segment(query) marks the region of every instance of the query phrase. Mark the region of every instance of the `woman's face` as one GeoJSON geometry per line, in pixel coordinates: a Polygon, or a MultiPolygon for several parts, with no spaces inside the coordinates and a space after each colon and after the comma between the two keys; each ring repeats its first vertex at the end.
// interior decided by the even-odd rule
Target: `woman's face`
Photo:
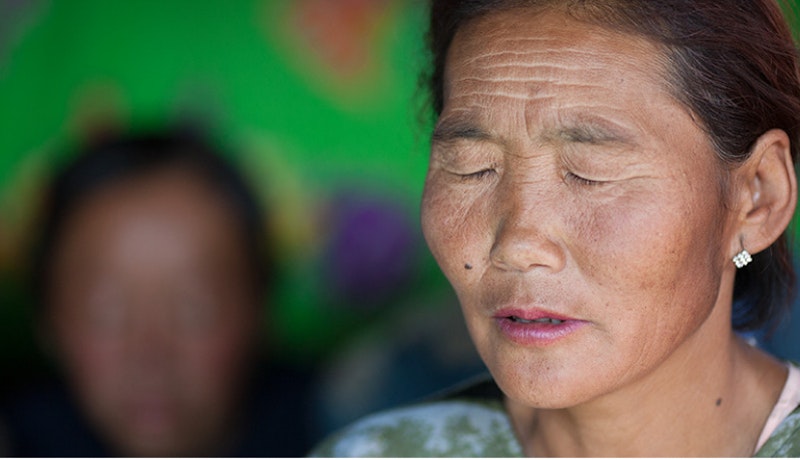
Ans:
{"type": "Polygon", "coordinates": [[[105,187],[86,199],[75,211],[67,223],[54,258],[49,312],[52,333],[59,357],[86,413],[118,453],[127,456],[160,456],[208,454],[230,428],[255,337],[258,312],[236,218],[219,194],[193,175],[176,170],[167,170],[143,177],[137,177],[105,187]]]}
{"type": "Polygon", "coordinates": [[[500,386],[511,399],[536,407],[569,407],[618,390],[645,377],[681,350],[681,357],[731,333],[727,309],[735,270],[729,260],[735,236],[733,209],[726,208],[720,185],[720,167],[708,140],[688,111],[667,92],[658,49],[647,41],[585,24],[556,13],[533,14],[515,10],[491,14],[462,26],[452,43],[446,64],[443,111],[435,129],[422,209],[423,230],[432,252],[457,293],[475,345],[500,386]]]}

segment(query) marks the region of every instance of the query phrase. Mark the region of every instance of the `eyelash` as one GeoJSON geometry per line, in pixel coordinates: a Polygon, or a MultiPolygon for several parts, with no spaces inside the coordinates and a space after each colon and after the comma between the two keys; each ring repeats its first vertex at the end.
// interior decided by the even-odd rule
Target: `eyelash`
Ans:
{"type": "MultiPolygon", "coordinates": [[[[591,186],[597,186],[602,184],[603,182],[585,178],[571,172],[566,172],[566,179],[580,185],[591,186]]],[[[495,172],[494,168],[488,168],[472,173],[459,175],[462,180],[479,180],[484,178],[495,172]]]]}
{"type": "Polygon", "coordinates": [[[464,180],[478,180],[484,178],[489,175],[495,172],[494,168],[488,168],[473,173],[465,174],[458,175],[464,180]]]}
{"type": "Polygon", "coordinates": [[[584,178],[575,174],[571,172],[567,172],[566,175],[567,180],[575,182],[581,185],[592,186],[596,186],[602,184],[602,182],[584,178]]]}

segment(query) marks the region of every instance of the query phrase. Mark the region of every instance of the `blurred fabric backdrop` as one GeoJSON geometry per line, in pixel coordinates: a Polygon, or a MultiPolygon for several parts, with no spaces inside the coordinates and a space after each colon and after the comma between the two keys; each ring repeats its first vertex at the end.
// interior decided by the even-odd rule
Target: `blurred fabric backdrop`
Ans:
{"type": "MultiPolygon", "coordinates": [[[[60,151],[75,141],[121,127],[145,127],[188,121],[201,124],[229,148],[258,191],[272,219],[284,278],[275,306],[286,334],[281,339],[287,352],[313,355],[329,349],[364,311],[383,307],[413,293],[393,290],[391,283],[420,282],[419,275],[435,278],[420,238],[416,215],[426,164],[424,131],[413,106],[421,59],[421,8],[416,3],[372,0],[322,1],[93,1],[53,2],[35,0],[0,2],[0,243],[0,266],[6,279],[20,275],[44,173],[60,151]],[[372,299],[358,299],[355,286],[372,291],[372,299]]],[[[3,299],[2,354],[19,353],[18,331],[10,317],[23,299],[3,299]]],[[[15,290],[13,281],[3,291],[15,290]]]]}
{"type": "MultiPolygon", "coordinates": [[[[273,353],[284,359],[315,366],[340,360],[342,364],[329,374],[338,377],[338,394],[354,396],[337,409],[345,413],[370,396],[354,382],[374,382],[377,373],[390,380],[374,351],[377,343],[412,341],[441,343],[442,360],[465,374],[477,368],[451,291],[426,249],[417,221],[426,164],[429,123],[425,115],[425,98],[417,83],[424,64],[424,2],[411,0],[258,0],[212,1],[0,0],[0,383],[0,388],[47,368],[32,333],[30,299],[25,290],[27,254],[46,173],[66,147],[107,132],[184,123],[196,123],[232,151],[231,159],[247,173],[270,216],[280,270],[278,290],[268,308],[275,309],[278,334],[273,341],[273,353]]],[[[424,368],[416,354],[409,358],[430,381],[439,367],[424,368]]],[[[398,400],[415,395],[403,393],[402,381],[392,390],[398,400]]]]}

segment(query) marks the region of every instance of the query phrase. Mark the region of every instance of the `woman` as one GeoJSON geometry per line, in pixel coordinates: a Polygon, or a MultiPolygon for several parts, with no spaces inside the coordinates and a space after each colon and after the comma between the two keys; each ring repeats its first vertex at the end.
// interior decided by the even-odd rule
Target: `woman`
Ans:
{"type": "Polygon", "coordinates": [[[119,136],[84,146],[55,177],[48,196],[34,282],[39,299],[39,329],[65,381],[15,397],[3,411],[7,416],[12,456],[121,456],[298,455],[307,451],[308,434],[303,424],[306,377],[263,360],[258,345],[266,337],[259,329],[261,325],[271,326],[266,306],[274,273],[260,206],[244,178],[225,158],[225,153],[201,137],[186,132],[166,130],[119,136]]]}
{"type": "Polygon", "coordinates": [[[687,0],[501,1],[434,1],[431,15],[432,93],[437,118],[422,208],[423,229],[432,252],[457,293],[472,338],[494,379],[434,402],[368,418],[334,437],[317,452],[326,455],[744,456],[800,454],[800,374],[794,366],[776,360],[748,344],[735,332],[764,327],[776,318],[789,299],[794,277],[784,234],[796,204],[795,160],[800,132],[800,80],[790,32],[774,0],[728,2],[687,0]]]}

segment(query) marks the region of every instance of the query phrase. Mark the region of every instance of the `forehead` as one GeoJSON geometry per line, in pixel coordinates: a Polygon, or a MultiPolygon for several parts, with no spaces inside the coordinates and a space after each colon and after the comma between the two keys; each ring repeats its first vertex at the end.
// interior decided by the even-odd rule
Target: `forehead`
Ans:
{"type": "Polygon", "coordinates": [[[498,118],[524,118],[527,126],[545,127],[549,124],[570,124],[583,125],[601,135],[624,136],[626,131],[651,131],[654,112],[667,110],[692,118],[688,110],[673,97],[666,79],[665,54],[661,48],[644,38],[615,31],[578,20],[558,10],[535,11],[522,8],[491,13],[465,23],[458,31],[449,50],[444,75],[444,109],[440,120],[441,129],[449,126],[457,131],[461,120],[477,121],[494,126],[498,118]]]}
{"type": "Polygon", "coordinates": [[[581,78],[587,82],[602,84],[618,84],[633,80],[651,85],[650,90],[666,91],[666,56],[662,49],[644,38],[615,31],[575,19],[558,10],[536,11],[520,8],[487,14],[467,22],[457,31],[448,53],[445,70],[445,98],[455,85],[490,83],[511,88],[523,83],[534,90],[536,83],[544,83],[550,79],[569,82],[571,78],[581,78]]]}
{"type": "Polygon", "coordinates": [[[137,261],[148,258],[188,257],[189,253],[210,252],[237,246],[240,234],[233,212],[218,192],[195,174],[179,170],[163,170],[144,176],[137,176],[106,185],[93,192],[80,203],[68,220],[59,247],[61,253],[83,260],[90,258],[116,258],[127,261],[137,261]],[[103,247],[102,251],[91,249],[103,247]]]}
{"type": "Polygon", "coordinates": [[[226,222],[230,220],[228,214],[228,204],[218,189],[211,185],[194,171],[177,168],[168,168],[143,175],[126,178],[114,183],[108,184],[89,197],[87,201],[92,204],[98,214],[115,215],[131,217],[150,216],[167,221],[173,221],[189,227],[202,221],[226,222]]]}
{"type": "Polygon", "coordinates": [[[465,22],[457,31],[448,53],[447,68],[457,62],[467,62],[479,67],[483,64],[498,64],[545,59],[573,67],[582,65],[587,70],[596,70],[607,64],[626,64],[650,74],[663,75],[664,53],[657,45],[642,37],[617,31],[577,19],[572,15],[553,8],[544,10],[523,8],[515,8],[487,14],[465,22]]]}

